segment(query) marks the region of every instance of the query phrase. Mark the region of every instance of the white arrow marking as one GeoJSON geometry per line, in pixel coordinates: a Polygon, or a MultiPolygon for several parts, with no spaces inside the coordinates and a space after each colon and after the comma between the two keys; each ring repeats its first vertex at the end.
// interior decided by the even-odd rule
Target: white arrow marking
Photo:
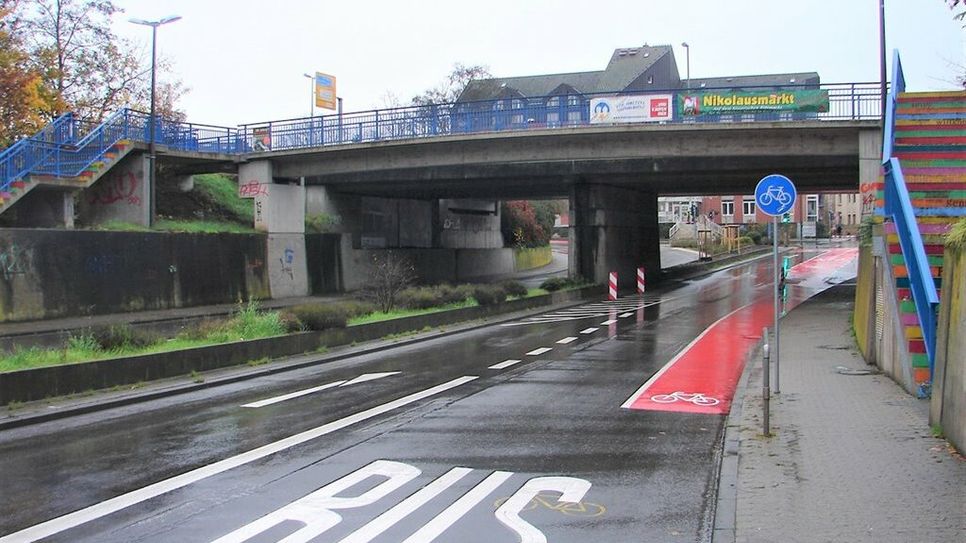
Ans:
{"type": "Polygon", "coordinates": [[[396,371],[394,372],[387,372],[364,374],[356,378],[339,385],[341,387],[365,382],[375,380],[394,375],[401,373],[402,372],[396,371]]]}
{"type": "Polygon", "coordinates": [[[258,408],[278,403],[324,390],[340,386],[346,383],[345,381],[334,381],[336,382],[329,383],[319,386],[290,393],[288,394],[262,400],[242,405],[242,407],[253,408],[258,408]]]}

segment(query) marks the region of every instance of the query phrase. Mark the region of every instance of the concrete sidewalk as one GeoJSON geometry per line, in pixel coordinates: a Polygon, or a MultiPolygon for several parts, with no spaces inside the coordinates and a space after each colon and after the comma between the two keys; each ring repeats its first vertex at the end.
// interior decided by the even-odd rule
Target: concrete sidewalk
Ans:
{"type": "Polygon", "coordinates": [[[838,285],[791,311],[782,321],[780,393],[771,402],[771,437],[762,436],[761,355],[749,364],[736,396],[740,397],[729,418],[715,527],[714,542],[949,542],[966,540],[966,462],[943,440],[932,436],[928,421],[928,400],[916,399],[864,361],[856,350],[849,323],[855,288],[838,285]]]}

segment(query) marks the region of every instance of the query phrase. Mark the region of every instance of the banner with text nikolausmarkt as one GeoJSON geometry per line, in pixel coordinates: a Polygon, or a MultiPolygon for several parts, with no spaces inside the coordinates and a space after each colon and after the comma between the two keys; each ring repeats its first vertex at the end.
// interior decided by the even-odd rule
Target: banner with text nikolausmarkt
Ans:
{"type": "Polygon", "coordinates": [[[796,90],[745,92],[706,92],[682,93],[678,95],[678,105],[683,116],[690,116],[710,114],[725,114],[737,112],[784,111],[789,112],[827,112],[829,108],[829,98],[827,90],[812,89],[814,90],[796,90]]]}
{"type": "Polygon", "coordinates": [[[597,97],[590,100],[590,124],[650,122],[671,121],[673,114],[673,96],[669,94],[660,95],[632,95],[597,97]]]}

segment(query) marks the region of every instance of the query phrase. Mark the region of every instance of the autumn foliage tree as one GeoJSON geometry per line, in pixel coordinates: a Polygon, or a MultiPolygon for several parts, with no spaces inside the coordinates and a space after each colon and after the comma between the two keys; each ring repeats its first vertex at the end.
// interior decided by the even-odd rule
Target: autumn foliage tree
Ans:
{"type": "Polygon", "coordinates": [[[553,205],[549,202],[533,202],[525,200],[503,202],[501,208],[501,231],[506,245],[517,247],[538,247],[548,245],[551,236],[554,220],[553,205]]]}
{"type": "Polygon", "coordinates": [[[44,91],[42,75],[32,65],[29,54],[19,32],[19,23],[14,14],[15,2],[8,0],[0,0],[0,97],[0,148],[5,148],[21,137],[35,133],[46,123],[42,113],[48,106],[49,97],[44,91]]]}

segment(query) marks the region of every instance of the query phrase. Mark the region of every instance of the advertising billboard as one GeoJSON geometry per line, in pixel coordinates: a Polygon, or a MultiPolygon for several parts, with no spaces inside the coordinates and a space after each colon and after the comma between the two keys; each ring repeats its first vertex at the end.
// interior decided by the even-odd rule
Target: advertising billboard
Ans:
{"type": "Polygon", "coordinates": [[[678,95],[680,111],[683,116],[714,115],[751,112],[774,111],[799,112],[827,112],[829,108],[829,99],[828,90],[792,90],[749,92],[738,91],[682,93],[678,95]]]}
{"type": "Polygon", "coordinates": [[[316,72],[315,77],[315,105],[320,108],[333,110],[337,109],[336,78],[332,75],[316,72]]]}
{"type": "Polygon", "coordinates": [[[628,95],[597,97],[591,99],[590,106],[590,124],[629,123],[671,121],[673,117],[673,99],[671,94],[657,94],[655,95],[628,95]]]}

